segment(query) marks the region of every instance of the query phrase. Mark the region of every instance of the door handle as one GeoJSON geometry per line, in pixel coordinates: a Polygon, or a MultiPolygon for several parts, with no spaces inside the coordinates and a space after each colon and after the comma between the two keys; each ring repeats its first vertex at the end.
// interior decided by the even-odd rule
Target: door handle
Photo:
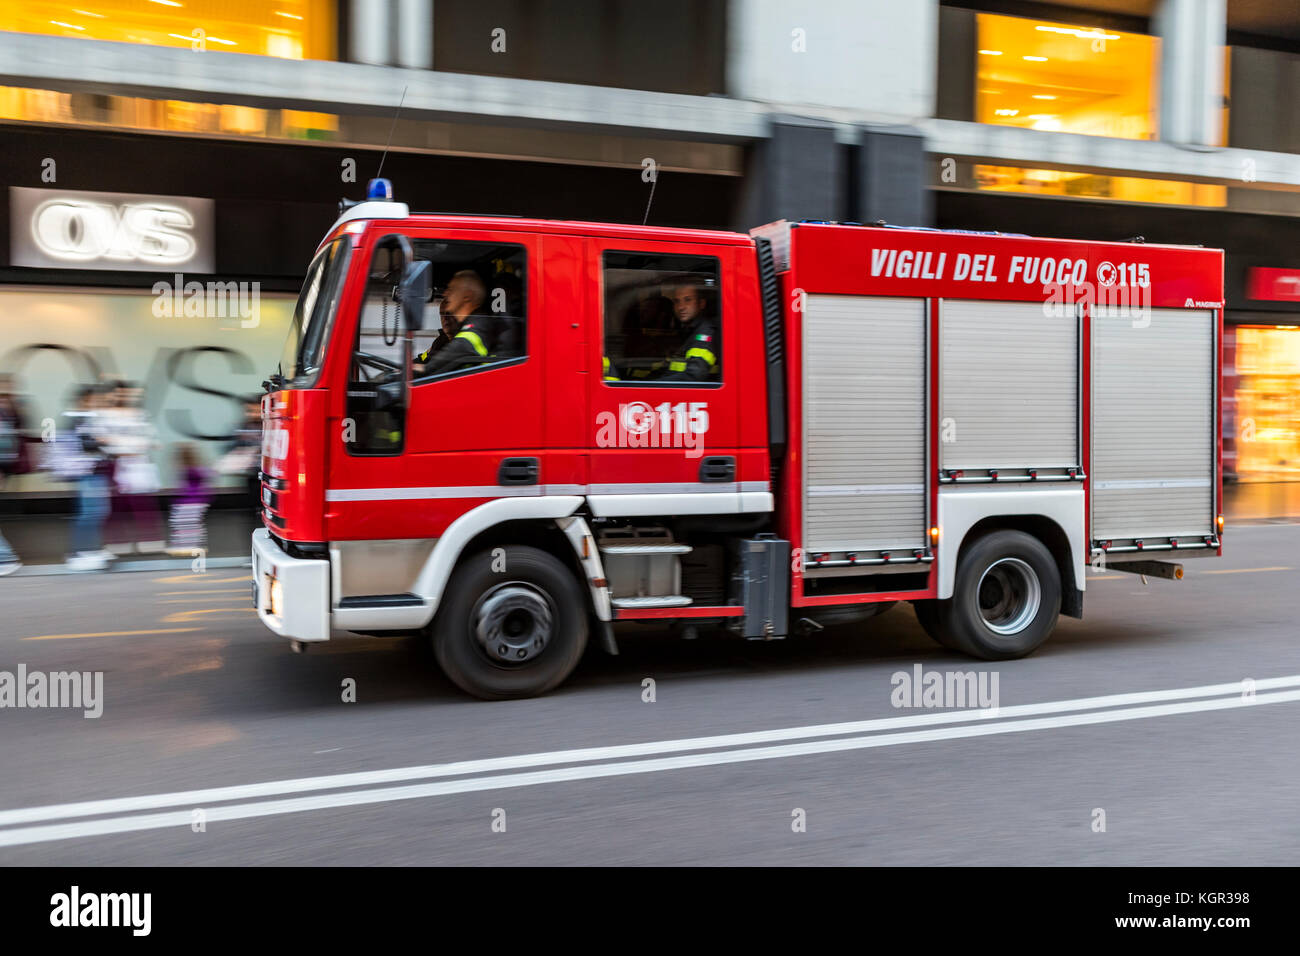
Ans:
{"type": "Polygon", "coordinates": [[[534,457],[503,458],[499,468],[498,479],[498,485],[530,485],[537,484],[539,473],[539,460],[534,457]]]}
{"type": "Polygon", "coordinates": [[[731,456],[709,456],[702,460],[699,471],[699,481],[704,482],[729,482],[735,480],[735,459],[731,456]]]}

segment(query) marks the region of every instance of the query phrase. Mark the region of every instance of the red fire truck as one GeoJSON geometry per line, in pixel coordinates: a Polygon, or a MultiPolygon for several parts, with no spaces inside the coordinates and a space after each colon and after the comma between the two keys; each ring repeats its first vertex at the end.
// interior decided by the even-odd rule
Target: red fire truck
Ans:
{"type": "Polygon", "coordinates": [[[1220,371],[1223,258],[1220,250],[1129,242],[1091,242],[829,222],[776,222],[749,234],[503,217],[412,213],[378,180],[368,200],[345,208],[311,262],[280,368],[263,399],[262,528],[253,535],[253,592],[261,621],[300,650],[340,633],[423,635],[451,680],[484,699],[535,695],[554,688],[574,669],[590,637],[617,654],[614,623],[651,621],[663,629],[725,628],[741,638],[772,639],[873,615],[900,601],[912,602],[927,633],[949,648],[992,661],[1028,655],[1050,635],[1059,614],[1080,617],[1089,565],[1178,579],[1184,559],[1221,553],[1220,371]]]}

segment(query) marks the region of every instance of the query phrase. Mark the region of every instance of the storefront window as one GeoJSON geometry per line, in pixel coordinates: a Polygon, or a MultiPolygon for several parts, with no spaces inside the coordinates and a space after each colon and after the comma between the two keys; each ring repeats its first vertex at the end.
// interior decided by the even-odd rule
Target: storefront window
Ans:
{"type": "Polygon", "coordinates": [[[1156,139],[1158,125],[1156,89],[1158,72],[1159,41],[1153,37],[1114,30],[990,14],[977,15],[977,57],[976,117],[979,122],[1049,131],[1134,139],[1156,139]]]}
{"type": "Polygon", "coordinates": [[[337,136],[340,121],[336,115],[306,111],[265,109],[244,106],[85,93],[71,93],[15,87],[0,87],[0,120],[42,123],[55,123],[196,134],[283,139],[331,140],[337,136]]]}
{"type": "Polygon", "coordinates": [[[1179,181],[1112,176],[1088,172],[1035,169],[976,164],[973,169],[975,183],[979,189],[1041,195],[1097,199],[1109,199],[1132,203],[1149,203],[1212,207],[1227,207],[1227,189],[1223,186],[1179,181]]]}
{"type": "Polygon", "coordinates": [[[49,2],[32,0],[0,6],[0,30],[174,47],[272,56],[290,59],[336,59],[336,4],[327,0],[275,0],[265,3],[254,0],[85,0],[81,2],[49,2]]]}
{"type": "Polygon", "coordinates": [[[1235,328],[1237,473],[1241,481],[1300,480],[1300,327],[1288,326],[1239,326],[1235,328]]]}
{"type": "MultiPolygon", "coordinates": [[[[203,465],[210,467],[228,450],[242,419],[245,400],[256,400],[263,392],[261,384],[273,370],[295,306],[293,296],[263,292],[253,284],[239,283],[239,292],[217,299],[211,291],[182,293],[164,283],[154,291],[108,291],[66,286],[0,289],[0,374],[12,375],[14,391],[21,397],[28,427],[38,435],[44,421],[63,429],[77,386],[119,379],[134,383],[143,389],[143,406],[157,429],[159,444],[152,453],[165,488],[175,488],[181,481],[175,467],[178,442],[192,445],[203,465]],[[178,293],[186,303],[204,304],[182,315],[173,308],[178,293]],[[256,322],[244,318],[245,312],[256,316],[256,322]]],[[[11,482],[6,491],[43,492],[67,489],[55,473],[41,468],[51,448],[43,443],[33,459],[38,469],[11,482]]],[[[220,484],[236,484],[237,478],[220,478],[220,484]]]]}

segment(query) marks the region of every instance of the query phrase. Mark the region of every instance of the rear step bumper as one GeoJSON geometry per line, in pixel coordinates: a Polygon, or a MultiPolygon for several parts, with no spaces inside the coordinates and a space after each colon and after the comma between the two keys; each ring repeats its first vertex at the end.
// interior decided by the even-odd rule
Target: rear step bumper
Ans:
{"type": "Polygon", "coordinates": [[[682,595],[663,595],[661,596],[627,597],[614,597],[610,600],[613,608],[620,610],[687,607],[694,603],[690,597],[682,595]]]}

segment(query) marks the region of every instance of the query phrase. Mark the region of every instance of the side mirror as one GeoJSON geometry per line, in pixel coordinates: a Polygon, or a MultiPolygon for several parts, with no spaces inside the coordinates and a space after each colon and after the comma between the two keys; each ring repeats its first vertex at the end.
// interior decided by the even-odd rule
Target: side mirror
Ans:
{"type": "Polygon", "coordinates": [[[423,330],[424,311],[431,294],[431,263],[425,259],[417,261],[408,261],[404,269],[399,288],[399,296],[406,329],[414,332],[423,330]]]}

